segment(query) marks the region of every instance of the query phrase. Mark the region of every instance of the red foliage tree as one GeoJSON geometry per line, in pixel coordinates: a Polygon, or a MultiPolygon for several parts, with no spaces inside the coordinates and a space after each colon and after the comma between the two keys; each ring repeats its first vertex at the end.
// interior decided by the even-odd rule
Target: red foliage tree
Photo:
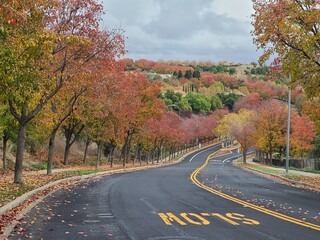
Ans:
{"type": "Polygon", "coordinates": [[[237,101],[235,102],[234,106],[234,110],[235,112],[239,112],[241,109],[245,109],[252,110],[257,109],[257,107],[261,104],[262,100],[259,94],[257,93],[253,93],[241,98],[237,101]]]}

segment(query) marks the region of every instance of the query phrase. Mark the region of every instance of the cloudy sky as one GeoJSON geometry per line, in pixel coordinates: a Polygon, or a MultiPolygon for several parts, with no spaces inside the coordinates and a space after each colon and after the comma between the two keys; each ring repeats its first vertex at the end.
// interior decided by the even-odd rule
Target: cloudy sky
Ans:
{"type": "Polygon", "coordinates": [[[216,62],[224,60],[246,63],[257,61],[259,54],[252,42],[252,36],[249,34],[252,28],[250,16],[253,12],[251,0],[103,0],[104,8],[106,12],[103,25],[106,29],[121,28],[125,31],[124,35],[127,37],[126,44],[127,52],[126,57],[137,59],[143,58],[153,60],[165,59],[166,60],[210,60],[216,62]]]}

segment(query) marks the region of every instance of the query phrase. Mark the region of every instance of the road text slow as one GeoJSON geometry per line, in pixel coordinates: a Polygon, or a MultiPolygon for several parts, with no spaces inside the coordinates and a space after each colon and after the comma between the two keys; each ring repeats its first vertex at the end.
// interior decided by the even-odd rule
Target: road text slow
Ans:
{"type": "Polygon", "coordinates": [[[252,225],[258,225],[261,223],[257,221],[249,218],[246,218],[245,215],[237,213],[228,213],[224,214],[216,213],[202,213],[198,214],[194,213],[182,213],[178,215],[174,215],[173,213],[168,212],[166,213],[158,213],[159,216],[163,221],[166,225],[171,225],[174,223],[182,225],[192,224],[195,225],[210,225],[212,221],[215,221],[215,219],[219,219],[228,223],[236,226],[241,224],[252,225]]]}

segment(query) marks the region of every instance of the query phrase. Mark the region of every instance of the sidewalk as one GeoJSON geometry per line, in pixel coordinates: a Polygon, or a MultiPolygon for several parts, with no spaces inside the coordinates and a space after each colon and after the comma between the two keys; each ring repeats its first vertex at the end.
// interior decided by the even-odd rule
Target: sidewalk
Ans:
{"type": "Polygon", "coordinates": [[[255,173],[278,182],[288,185],[296,187],[310,190],[320,192],[320,174],[307,172],[296,170],[289,170],[286,176],[284,168],[279,168],[266,165],[260,163],[254,162],[252,157],[247,157],[247,164],[239,163],[234,162],[237,166],[247,171],[255,172],[255,173]]]}
{"type": "MultiPolygon", "coordinates": [[[[278,172],[284,175],[286,170],[284,169],[286,168],[277,167],[273,167],[266,165],[261,164],[256,162],[253,162],[253,158],[249,158],[248,160],[247,158],[247,163],[251,165],[261,166],[268,169],[278,171],[280,171],[278,172]]],[[[308,172],[296,170],[291,170],[289,169],[288,171],[289,175],[299,175],[309,177],[320,177],[320,174],[308,172]]]]}

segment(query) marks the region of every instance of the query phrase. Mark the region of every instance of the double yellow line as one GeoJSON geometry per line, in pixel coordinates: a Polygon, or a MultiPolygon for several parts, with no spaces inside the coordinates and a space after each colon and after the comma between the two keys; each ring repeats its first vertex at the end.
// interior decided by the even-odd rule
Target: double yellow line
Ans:
{"type": "Polygon", "coordinates": [[[226,194],[213,189],[203,184],[197,179],[197,175],[208,165],[210,159],[214,153],[211,153],[207,158],[204,164],[197,169],[191,174],[190,178],[193,183],[199,187],[207,191],[223,198],[239,204],[243,206],[244,207],[250,208],[263,213],[270,215],[279,219],[299,225],[308,228],[315,230],[320,231],[320,226],[318,225],[303,221],[299,219],[295,218],[267,209],[263,207],[258,206],[236,198],[226,194]]]}

